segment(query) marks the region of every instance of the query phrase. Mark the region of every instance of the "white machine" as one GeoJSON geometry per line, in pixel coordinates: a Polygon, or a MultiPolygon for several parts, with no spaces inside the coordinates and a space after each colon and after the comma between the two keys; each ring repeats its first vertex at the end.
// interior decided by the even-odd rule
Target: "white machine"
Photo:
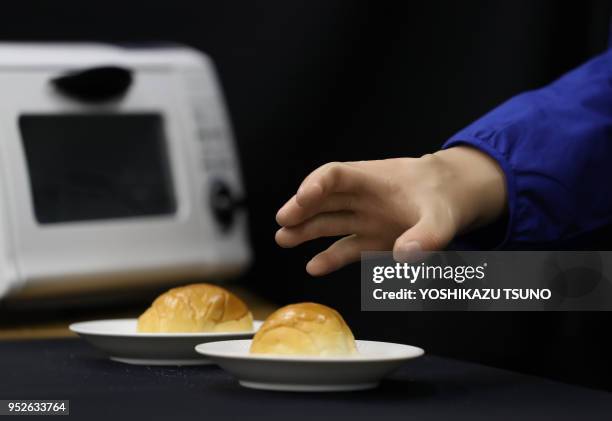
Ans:
{"type": "Polygon", "coordinates": [[[9,44],[0,44],[0,297],[23,297],[51,295],[175,280],[208,278],[234,274],[245,268],[251,258],[246,231],[246,215],[242,205],[243,192],[232,132],[213,65],[203,53],[181,46],[134,47],[99,44],[9,44]]]}

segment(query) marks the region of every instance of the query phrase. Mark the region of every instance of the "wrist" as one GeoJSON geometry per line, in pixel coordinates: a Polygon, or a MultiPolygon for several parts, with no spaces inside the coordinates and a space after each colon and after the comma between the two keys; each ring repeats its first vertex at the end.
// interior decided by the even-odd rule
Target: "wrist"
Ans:
{"type": "Polygon", "coordinates": [[[500,218],[505,213],[507,206],[507,195],[505,177],[502,169],[494,159],[485,153],[475,148],[468,146],[457,146],[439,151],[433,154],[444,164],[452,178],[452,186],[448,189],[449,199],[456,216],[458,233],[464,233],[493,222],[500,218]]]}

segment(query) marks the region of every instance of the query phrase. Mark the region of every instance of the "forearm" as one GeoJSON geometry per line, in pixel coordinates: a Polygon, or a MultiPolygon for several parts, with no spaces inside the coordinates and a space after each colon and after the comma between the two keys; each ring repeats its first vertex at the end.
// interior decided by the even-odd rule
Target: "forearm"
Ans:
{"type": "Polygon", "coordinates": [[[492,157],[503,171],[506,189],[508,216],[507,231],[500,243],[547,243],[565,240],[597,228],[612,221],[612,157],[612,51],[594,59],[546,87],[515,97],[456,134],[445,144],[444,148],[453,148],[459,145],[470,145],[492,157]]]}

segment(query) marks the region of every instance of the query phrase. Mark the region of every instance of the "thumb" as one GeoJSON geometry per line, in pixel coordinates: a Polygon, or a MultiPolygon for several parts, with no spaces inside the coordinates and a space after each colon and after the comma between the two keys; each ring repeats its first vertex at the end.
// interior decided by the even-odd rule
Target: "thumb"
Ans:
{"type": "Polygon", "coordinates": [[[429,252],[441,250],[447,246],[454,236],[455,231],[450,223],[431,217],[423,217],[413,226],[397,238],[394,244],[393,253],[394,260],[401,262],[413,262],[422,261],[428,256],[429,252]]]}

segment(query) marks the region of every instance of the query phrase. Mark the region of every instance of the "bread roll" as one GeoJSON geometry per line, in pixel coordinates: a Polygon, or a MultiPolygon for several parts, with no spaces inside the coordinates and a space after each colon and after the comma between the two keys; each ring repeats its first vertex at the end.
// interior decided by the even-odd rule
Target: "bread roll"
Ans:
{"type": "Polygon", "coordinates": [[[254,337],[251,345],[250,352],[256,354],[297,354],[323,356],[348,355],[357,353],[353,334],[339,313],[333,309],[323,305],[314,303],[300,303],[286,306],[278,310],[268,317],[254,337]]]}
{"type": "Polygon", "coordinates": [[[253,329],[252,316],[245,303],[229,291],[213,285],[201,283],[171,289],[158,297],[153,303],[138,319],[138,332],[229,332],[248,331],[253,329]]]}

